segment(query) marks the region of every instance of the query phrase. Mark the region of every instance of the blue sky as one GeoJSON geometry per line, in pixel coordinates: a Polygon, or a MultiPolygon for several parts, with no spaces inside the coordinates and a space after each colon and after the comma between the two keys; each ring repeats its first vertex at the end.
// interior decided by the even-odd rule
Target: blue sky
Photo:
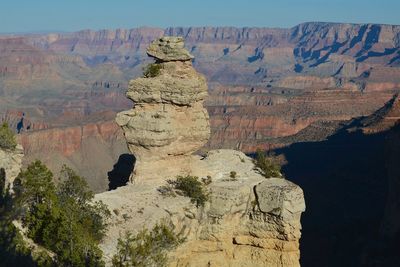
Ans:
{"type": "Polygon", "coordinates": [[[400,0],[239,0],[122,0],[0,0],[0,32],[74,31],[83,29],[126,28],[145,26],[165,27],[170,26],[228,26],[291,27],[302,22],[315,21],[369,23],[400,24],[400,0]]]}

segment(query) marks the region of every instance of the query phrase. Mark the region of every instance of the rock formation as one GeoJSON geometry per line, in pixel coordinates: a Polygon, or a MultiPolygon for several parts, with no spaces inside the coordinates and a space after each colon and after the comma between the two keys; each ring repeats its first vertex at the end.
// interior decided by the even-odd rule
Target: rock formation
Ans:
{"type": "Polygon", "coordinates": [[[5,150],[0,148],[0,168],[4,168],[6,176],[6,186],[8,185],[12,186],[14,180],[18,175],[22,167],[22,160],[24,155],[23,152],[22,146],[18,145],[17,146],[15,150],[5,150]]]}
{"type": "Polygon", "coordinates": [[[169,266],[299,266],[300,217],[305,208],[302,188],[286,180],[277,178],[266,179],[256,171],[252,160],[241,152],[232,150],[216,150],[208,152],[205,157],[191,154],[207,142],[210,132],[208,114],[203,107],[203,101],[207,93],[206,79],[192,68],[190,54],[183,49],[183,40],[179,38],[164,37],[151,44],[148,52],[150,56],[156,57],[156,64],[161,67],[160,73],[154,77],[131,80],[127,96],[136,103],[134,109],[119,113],[116,120],[123,130],[130,150],[137,157],[135,181],[141,181],[114,190],[96,195],[96,199],[101,200],[108,205],[113,214],[106,238],[101,246],[108,265],[116,249],[117,239],[125,231],[138,231],[144,227],[149,228],[162,219],[166,219],[174,225],[176,231],[181,233],[186,241],[168,254],[169,266]],[[212,182],[207,187],[209,198],[204,207],[197,207],[183,196],[169,197],[161,195],[157,188],[178,175],[192,175],[202,178],[211,177],[212,182]],[[231,176],[231,171],[237,173],[234,180],[231,176]]]}
{"type": "Polygon", "coordinates": [[[133,109],[119,113],[116,120],[124,131],[130,151],[135,155],[137,164],[136,173],[140,174],[140,169],[151,169],[160,164],[154,161],[174,159],[175,161],[180,160],[191,154],[200,148],[208,141],[210,134],[209,117],[207,111],[203,106],[203,102],[207,94],[206,78],[195,71],[191,62],[192,57],[183,47],[183,38],[165,37],[152,43],[148,50],[148,54],[157,60],[152,66],[160,70],[156,77],[140,78],[130,81],[127,95],[135,104],[133,109]]]}
{"type": "MultiPolygon", "coordinates": [[[[144,182],[119,188],[115,190],[96,195],[96,199],[101,200],[108,205],[110,210],[114,211],[106,238],[101,246],[105,254],[105,259],[109,264],[111,257],[115,254],[118,237],[126,231],[136,232],[144,227],[149,228],[161,220],[166,219],[172,222],[177,232],[181,232],[186,240],[180,247],[169,253],[170,266],[213,266],[217,267],[238,266],[300,266],[299,262],[300,254],[299,248],[300,230],[300,217],[305,208],[302,190],[296,185],[286,180],[277,178],[266,179],[254,170],[254,166],[251,159],[241,152],[230,150],[215,150],[209,152],[205,158],[194,157],[189,174],[204,178],[208,176],[212,176],[212,182],[208,187],[210,194],[210,199],[203,208],[198,208],[187,198],[181,196],[173,197],[163,197],[157,190],[157,186],[166,184],[161,181],[144,182]],[[236,171],[238,180],[233,181],[230,177],[230,171],[236,171]]],[[[169,175],[164,178],[175,178],[169,175]]]]}

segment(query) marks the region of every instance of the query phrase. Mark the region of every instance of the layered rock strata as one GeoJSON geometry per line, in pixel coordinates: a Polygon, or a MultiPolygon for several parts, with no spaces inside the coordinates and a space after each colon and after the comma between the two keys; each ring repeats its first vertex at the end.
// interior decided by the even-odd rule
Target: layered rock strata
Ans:
{"type": "Polygon", "coordinates": [[[161,67],[160,73],[153,78],[141,78],[131,81],[127,96],[137,104],[132,110],[119,113],[116,120],[123,130],[130,150],[137,158],[135,180],[140,181],[114,190],[96,195],[96,199],[101,200],[109,206],[113,213],[107,235],[101,246],[108,266],[116,251],[117,239],[126,231],[135,232],[145,227],[150,228],[161,220],[171,221],[177,233],[185,237],[185,242],[172,251],[168,252],[169,266],[219,266],[299,266],[299,241],[301,233],[300,217],[305,208],[303,192],[301,188],[287,180],[276,178],[266,179],[256,171],[252,159],[241,152],[232,150],[219,150],[209,151],[205,157],[191,154],[208,141],[210,133],[208,114],[203,107],[203,101],[207,94],[207,87],[205,78],[194,70],[190,61],[191,55],[183,49],[183,40],[179,38],[163,38],[152,43],[148,51],[150,56],[156,57],[156,65],[161,67]],[[166,180],[173,179],[178,175],[192,175],[201,178],[209,178],[212,182],[206,186],[209,198],[204,207],[197,207],[186,196],[163,196],[157,189],[166,184],[166,180]]]}
{"type": "Polygon", "coordinates": [[[207,111],[203,106],[203,102],[207,94],[207,85],[205,77],[195,71],[190,60],[192,56],[183,48],[183,39],[174,37],[164,37],[152,43],[148,50],[148,54],[156,59],[156,63],[151,65],[159,71],[152,77],[135,79],[130,81],[127,95],[135,104],[133,109],[118,113],[116,120],[118,125],[122,127],[126,137],[130,151],[135,155],[137,164],[136,174],[145,173],[144,169],[152,169],[157,165],[156,161],[161,161],[173,159],[180,161],[200,148],[208,141],[210,134],[209,117],[207,111]]]}

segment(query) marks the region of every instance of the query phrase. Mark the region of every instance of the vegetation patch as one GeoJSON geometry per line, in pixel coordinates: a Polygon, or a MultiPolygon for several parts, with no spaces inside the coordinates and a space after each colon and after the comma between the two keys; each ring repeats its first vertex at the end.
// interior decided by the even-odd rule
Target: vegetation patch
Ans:
{"type": "Polygon", "coordinates": [[[50,266],[52,260],[46,255],[39,255],[32,252],[30,247],[26,244],[18,230],[13,223],[13,220],[16,219],[16,207],[14,204],[13,196],[10,191],[10,187],[6,185],[6,174],[4,169],[0,167],[0,266],[50,266]]]}
{"type": "Polygon", "coordinates": [[[27,234],[34,242],[55,254],[53,266],[104,266],[102,259],[102,253],[98,245],[103,238],[107,227],[106,220],[111,214],[103,203],[98,201],[93,201],[94,193],[90,191],[85,180],[79,176],[71,169],[64,165],[59,178],[61,182],[57,187],[53,181],[53,173],[39,161],[35,161],[19,174],[14,183],[15,198],[14,202],[15,208],[18,212],[18,218],[22,220],[23,225],[27,230],[27,234]]]}
{"type": "Polygon", "coordinates": [[[269,178],[284,178],[283,174],[281,172],[281,168],[280,164],[276,162],[276,160],[272,157],[267,157],[264,152],[260,151],[262,150],[257,150],[255,160],[254,158],[254,163],[257,169],[264,177],[269,178]]]}
{"type": "MultiPolygon", "coordinates": [[[[208,199],[208,195],[205,187],[205,183],[211,183],[211,177],[203,182],[199,181],[199,177],[193,176],[188,175],[186,176],[177,176],[175,180],[168,180],[167,182],[169,186],[162,187],[162,190],[166,192],[170,192],[173,188],[172,192],[176,192],[177,194],[185,196],[190,198],[192,203],[195,203],[197,207],[203,206],[208,199]]],[[[159,190],[160,192],[160,187],[159,190]]]]}
{"type": "Polygon", "coordinates": [[[206,178],[202,178],[202,181],[204,185],[210,185],[212,182],[212,177],[209,175],[208,174],[206,178]]]}
{"type": "Polygon", "coordinates": [[[167,252],[182,243],[185,239],[180,238],[178,234],[175,234],[173,226],[164,222],[161,222],[153,227],[151,231],[144,229],[135,235],[129,232],[126,233],[124,237],[119,238],[117,247],[117,251],[112,260],[113,267],[122,267],[153,266],[162,267],[167,266],[167,252]]]}
{"type": "Polygon", "coordinates": [[[151,63],[144,67],[143,70],[143,77],[147,78],[156,77],[161,74],[160,73],[163,65],[155,63],[151,63]]]}
{"type": "Polygon", "coordinates": [[[13,150],[16,148],[17,144],[14,133],[9,127],[7,123],[3,123],[0,127],[0,148],[4,149],[13,150]]]}
{"type": "Polygon", "coordinates": [[[161,186],[157,189],[160,194],[165,197],[176,197],[176,193],[175,193],[174,189],[171,184],[169,184],[161,186]]]}
{"type": "Polygon", "coordinates": [[[223,181],[228,182],[230,182],[238,181],[237,173],[235,171],[231,171],[229,174],[229,178],[225,178],[221,180],[223,181]]]}

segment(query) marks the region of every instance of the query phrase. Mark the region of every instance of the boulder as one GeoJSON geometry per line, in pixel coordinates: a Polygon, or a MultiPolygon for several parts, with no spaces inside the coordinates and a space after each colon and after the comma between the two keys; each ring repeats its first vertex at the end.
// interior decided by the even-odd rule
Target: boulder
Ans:
{"type": "Polygon", "coordinates": [[[165,36],[160,38],[153,41],[147,49],[147,54],[152,57],[156,58],[158,60],[163,62],[174,61],[186,61],[190,60],[194,58],[184,47],[184,38],[180,37],[165,36]]]}

